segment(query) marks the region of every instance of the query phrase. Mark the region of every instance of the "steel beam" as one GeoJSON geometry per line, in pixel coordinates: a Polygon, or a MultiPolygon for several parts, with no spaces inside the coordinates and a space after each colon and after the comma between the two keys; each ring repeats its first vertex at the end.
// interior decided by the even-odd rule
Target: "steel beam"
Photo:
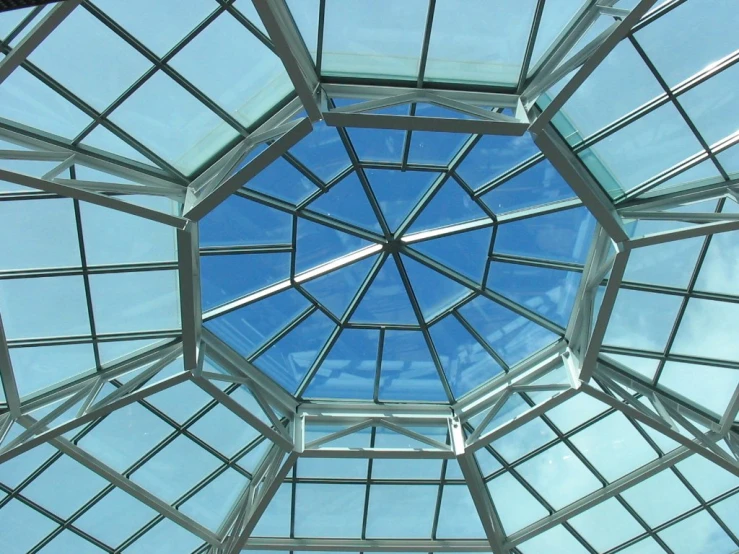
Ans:
{"type": "MultiPolygon", "coordinates": [[[[222,543],[214,533],[135,483],[123,475],[108,466],[70,441],[60,437],[54,437],[49,442],[52,446],[112,484],[168,519],[212,545],[218,547],[222,543]]],[[[37,423],[35,419],[29,416],[21,416],[19,423],[25,427],[30,427],[37,423]]]]}
{"type": "Polygon", "coordinates": [[[199,236],[198,223],[189,221],[184,229],[177,229],[177,236],[178,276],[182,333],[182,345],[185,368],[189,370],[197,369],[203,320],[202,311],[200,273],[199,236]]]}
{"type": "MultiPolygon", "coordinates": [[[[220,183],[216,183],[214,187],[204,186],[201,193],[196,193],[193,205],[182,214],[185,218],[195,221],[202,219],[233,193],[243,186],[251,179],[285,153],[311,131],[312,127],[309,118],[302,118],[291,123],[281,137],[277,139],[240,169],[220,183]]],[[[259,134],[255,133],[253,138],[247,138],[247,151],[259,144],[259,134]]]]}
{"type": "Polygon", "coordinates": [[[175,216],[123,201],[115,197],[108,196],[73,186],[0,169],[0,179],[20,185],[99,205],[180,229],[185,228],[186,220],[181,217],[175,216]]]}
{"type": "Polygon", "coordinates": [[[264,538],[257,537],[246,539],[242,550],[307,551],[351,552],[386,552],[390,553],[405,552],[461,552],[491,552],[491,546],[487,540],[469,539],[436,540],[430,539],[363,539],[301,538],[264,538]]]}
{"type": "Polygon", "coordinates": [[[322,116],[318,105],[317,94],[320,79],[310,54],[284,0],[253,0],[254,5],[273,42],[275,50],[281,60],[309,117],[311,121],[319,121],[322,116]]]}
{"type": "Polygon", "coordinates": [[[66,0],[56,4],[23,38],[11,51],[11,52],[0,61],[0,85],[18,67],[24,62],[27,58],[64,20],[80,3],[81,0],[66,0]]]}
{"type": "Polygon", "coordinates": [[[560,174],[612,239],[616,242],[623,242],[629,238],[623,226],[623,221],[616,211],[613,201],[606,194],[565,142],[551,126],[547,126],[534,133],[534,141],[541,151],[560,174]]]}
{"type": "MultiPolygon", "coordinates": [[[[654,4],[657,0],[640,0],[627,16],[616,25],[607,37],[599,37],[600,42],[580,68],[569,80],[536,118],[531,127],[532,133],[539,133],[548,125],[552,118],[563,106],[623,38],[630,32],[632,28],[654,4]]],[[[607,7],[614,2],[605,2],[595,9],[607,7]]]]}
{"type": "Polygon", "coordinates": [[[5,394],[5,397],[11,416],[18,417],[21,412],[21,404],[7,342],[2,319],[2,314],[0,314],[0,376],[5,394]]]}

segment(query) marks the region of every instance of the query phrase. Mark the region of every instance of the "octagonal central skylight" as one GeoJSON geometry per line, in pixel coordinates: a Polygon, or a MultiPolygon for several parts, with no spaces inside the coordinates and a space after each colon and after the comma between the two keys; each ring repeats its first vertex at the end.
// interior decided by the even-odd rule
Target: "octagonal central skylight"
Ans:
{"type": "MultiPolygon", "coordinates": [[[[328,127],[319,122],[312,133],[209,215],[201,224],[201,269],[205,326],[289,392],[310,399],[453,402],[561,337],[570,316],[594,227],[593,219],[527,135],[520,137],[328,127]]],[[[434,116],[445,111],[434,105],[385,108],[386,113],[402,114],[416,108],[434,116]]]]}

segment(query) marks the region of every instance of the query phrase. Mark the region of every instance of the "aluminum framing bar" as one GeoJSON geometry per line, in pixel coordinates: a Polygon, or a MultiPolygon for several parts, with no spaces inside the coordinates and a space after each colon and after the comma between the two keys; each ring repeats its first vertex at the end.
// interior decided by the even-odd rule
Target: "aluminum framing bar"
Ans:
{"type": "Polygon", "coordinates": [[[114,197],[107,196],[75,187],[22,174],[0,169],[0,179],[16,184],[87,202],[133,215],[180,229],[184,228],[187,222],[181,217],[160,212],[120,200],[114,197]]]}
{"type": "Polygon", "coordinates": [[[80,4],[81,0],[66,0],[57,3],[11,51],[7,56],[0,60],[0,84],[2,84],[10,74],[22,64],[27,58],[66,18],[76,7],[80,4]]]}
{"type": "Polygon", "coordinates": [[[281,61],[311,121],[317,121],[322,118],[317,99],[317,94],[320,84],[320,79],[310,54],[294,21],[287,5],[284,0],[253,0],[253,4],[259,15],[272,40],[275,50],[281,61]]]}
{"type": "Polygon", "coordinates": [[[21,413],[21,403],[9,350],[5,332],[1,312],[0,314],[0,376],[2,379],[2,383],[9,412],[14,417],[18,417],[21,413]]]}
{"type": "MultiPolygon", "coordinates": [[[[651,7],[655,4],[656,0],[640,0],[637,5],[632,8],[630,12],[597,47],[574,75],[536,118],[531,126],[531,133],[538,134],[550,122],[552,118],[562,107],[624,37],[630,32],[632,28],[651,7]]],[[[601,6],[595,5],[599,15],[601,6]]],[[[610,3],[603,3],[606,8],[610,3]]]]}
{"type": "MultiPolygon", "coordinates": [[[[67,439],[57,437],[48,441],[52,446],[115,486],[122,490],[168,519],[192,533],[213,546],[220,546],[220,540],[214,533],[152,494],[148,491],[100,461],[67,439]]],[[[18,422],[25,427],[31,427],[35,422],[34,417],[22,416],[18,422]]]]}
{"type": "Polygon", "coordinates": [[[669,231],[655,233],[632,239],[627,244],[630,249],[640,248],[669,242],[733,231],[739,230],[739,220],[735,219],[730,219],[727,221],[720,221],[669,231]]]}
{"type": "Polygon", "coordinates": [[[491,552],[491,546],[487,540],[467,539],[436,540],[432,539],[352,539],[266,538],[256,537],[247,539],[243,546],[243,551],[255,550],[296,551],[366,552],[417,552],[421,553],[438,552],[491,552]]]}
{"type": "Polygon", "coordinates": [[[610,237],[616,242],[625,242],[629,238],[624,228],[622,218],[617,212],[613,202],[608,196],[558,134],[551,126],[546,126],[537,133],[533,133],[535,143],[549,161],[566,181],[610,237]]]}
{"type": "MultiPolygon", "coordinates": [[[[196,221],[203,218],[233,193],[243,186],[252,178],[285,153],[313,129],[309,118],[303,118],[293,122],[289,129],[284,134],[232,175],[212,188],[205,187],[205,194],[201,196],[196,195],[194,205],[184,212],[183,217],[196,221]]],[[[248,144],[247,153],[252,147],[256,147],[259,142],[247,140],[248,144]]]]}
{"type": "Polygon", "coordinates": [[[198,367],[198,363],[203,320],[202,313],[200,270],[199,239],[198,223],[189,221],[184,229],[177,229],[178,282],[179,286],[181,322],[182,328],[182,345],[185,369],[194,370],[198,367]]]}

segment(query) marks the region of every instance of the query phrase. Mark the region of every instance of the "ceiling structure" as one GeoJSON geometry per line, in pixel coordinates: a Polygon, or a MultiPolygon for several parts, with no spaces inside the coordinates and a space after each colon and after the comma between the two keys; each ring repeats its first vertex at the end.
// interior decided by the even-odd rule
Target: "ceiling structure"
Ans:
{"type": "Polygon", "coordinates": [[[739,354],[734,329],[739,317],[736,261],[739,257],[739,122],[733,114],[739,47],[734,34],[739,11],[731,0],[528,0],[512,3],[475,1],[213,0],[138,2],[68,1],[0,13],[0,294],[0,546],[9,553],[312,551],[685,554],[739,551],[739,354]]]}

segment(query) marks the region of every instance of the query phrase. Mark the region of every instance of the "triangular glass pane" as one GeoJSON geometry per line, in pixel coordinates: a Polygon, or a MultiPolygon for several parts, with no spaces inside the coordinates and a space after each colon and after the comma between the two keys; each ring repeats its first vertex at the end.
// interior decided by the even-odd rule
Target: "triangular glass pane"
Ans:
{"type": "Polygon", "coordinates": [[[327,126],[323,121],[313,123],[313,131],[288,151],[293,155],[325,183],[337,176],[340,172],[351,165],[347,152],[336,128],[327,126]]]}
{"type": "Polygon", "coordinates": [[[202,256],[200,260],[200,273],[202,282],[203,308],[207,310],[267,287],[290,277],[290,253],[277,253],[275,254],[232,254],[220,256],[202,256]]]}
{"type": "Polygon", "coordinates": [[[406,256],[400,255],[425,320],[430,320],[443,310],[453,305],[471,293],[470,290],[445,276],[406,256]]]}
{"type": "Polygon", "coordinates": [[[206,327],[243,356],[248,357],[262,344],[268,340],[288,324],[304,310],[309,306],[309,302],[295,289],[291,288],[280,293],[273,295],[234,311],[215,318],[205,323],[206,327]]]}
{"type": "MultiPolygon", "coordinates": [[[[408,159],[409,163],[430,164],[447,166],[463,145],[468,139],[470,135],[455,133],[427,131],[413,131],[411,137],[408,159]]],[[[454,112],[433,104],[419,103],[416,106],[416,116],[427,117],[450,117],[464,119],[465,115],[458,112],[454,112]]]]}
{"type": "Polygon", "coordinates": [[[496,235],[495,252],[497,253],[576,263],[584,263],[593,236],[595,221],[587,209],[583,207],[543,215],[501,224],[496,235]]]}
{"type": "Polygon", "coordinates": [[[205,256],[201,257],[202,307],[206,310],[259,290],[289,278],[291,253],[271,253],[269,254],[240,254],[205,256]]]}
{"type": "Polygon", "coordinates": [[[454,316],[447,316],[429,329],[447,379],[450,385],[455,398],[459,398],[493,377],[501,373],[502,369],[492,357],[462,325],[454,316]]]}
{"type": "Polygon", "coordinates": [[[320,311],[316,311],[287,334],[254,361],[255,365],[292,393],[296,390],[313,363],[335,327],[334,323],[320,311]]]}
{"type": "Polygon", "coordinates": [[[413,243],[412,247],[416,250],[443,264],[454,271],[479,283],[482,279],[490,248],[492,233],[492,227],[485,227],[466,232],[443,236],[425,241],[413,243]]]}
{"type": "Polygon", "coordinates": [[[384,262],[356,310],[351,319],[352,322],[361,323],[390,324],[410,324],[417,325],[418,321],[397,267],[395,261],[388,257],[384,262]]]}
{"type": "Polygon", "coordinates": [[[534,206],[542,205],[557,201],[574,198],[575,195],[569,186],[549,161],[545,159],[505,182],[481,197],[488,207],[497,214],[509,212],[534,206]]]}
{"type": "Polygon", "coordinates": [[[81,142],[82,146],[87,146],[99,149],[120,156],[144,163],[148,165],[154,165],[152,161],[147,158],[137,150],[125,142],[102,125],[97,125],[81,142]]]}
{"type": "Polygon", "coordinates": [[[370,270],[377,260],[377,255],[364,259],[312,280],[306,282],[301,286],[319,302],[338,318],[343,316],[351,301],[366,278],[370,270]]]}
{"type": "Polygon", "coordinates": [[[308,209],[336,218],[369,230],[381,233],[381,228],[370,203],[356,173],[353,172],[308,205],[308,209]]]}
{"type": "Polygon", "coordinates": [[[302,173],[286,160],[282,156],[269,165],[246,183],[246,188],[262,192],[267,195],[281,199],[294,204],[298,204],[319,189],[302,173]]]}
{"type": "Polygon", "coordinates": [[[466,191],[464,191],[454,178],[449,178],[421,213],[406,233],[412,233],[473,220],[485,218],[485,213],[466,191]]]}
{"type": "Polygon", "coordinates": [[[296,262],[296,271],[300,273],[358,250],[371,244],[367,241],[336,229],[301,218],[298,220],[296,262]]]}
{"type": "Polygon", "coordinates": [[[510,367],[530,356],[558,339],[557,335],[526,318],[517,314],[497,303],[481,296],[461,307],[460,313],[472,327],[503,359],[510,367]]]}
{"type": "Polygon", "coordinates": [[[374,384],[377,366],[379,331],[369,330],[345,329],[341,333],[307,388],[303,396],[307,398],[355,399],[371,400],[373,396],[374,384]]]}
{"type": "Polygon", "coordinates": [[[434,172],[416,171],[405,171],[378,169],[369,169],[365,171],[385,219],[391,231],[395,231],[400,224],[415,206],[434,181],[438,178],[439,174],[434,172]]]}
{"type": "Polygon", "coordinates": [[[499,262],[491,262],[490,270],[487,284],[488,288],[503,295],[537,313],[558,324],[564,328],[567,324],[570,316],[581,277],[579,273],[555,269],[519,264],[511,264],[499,262]]]}
{"type": "Polygon", "coordinates": [[[379,401],[448,401],[447,397],[431,354],[423,335],[420,331],[387,331],[384,336],[379,392],[379,401]]]}
{"type": "Polygon", "coordinates": [[[457,173],[471,188],[476,189],[516,166],[520,163],[539,152],[529,133],[521,136],[484,135],[475,145],[457,169],[457,173]]]}
{"type": "Polygon", "coordinates": [[[201,247],[256,245],[290,245],[292,233],[292,215],[276,209],[235,195],[231,195],[200,222],[199,230],[201,247]]]}

